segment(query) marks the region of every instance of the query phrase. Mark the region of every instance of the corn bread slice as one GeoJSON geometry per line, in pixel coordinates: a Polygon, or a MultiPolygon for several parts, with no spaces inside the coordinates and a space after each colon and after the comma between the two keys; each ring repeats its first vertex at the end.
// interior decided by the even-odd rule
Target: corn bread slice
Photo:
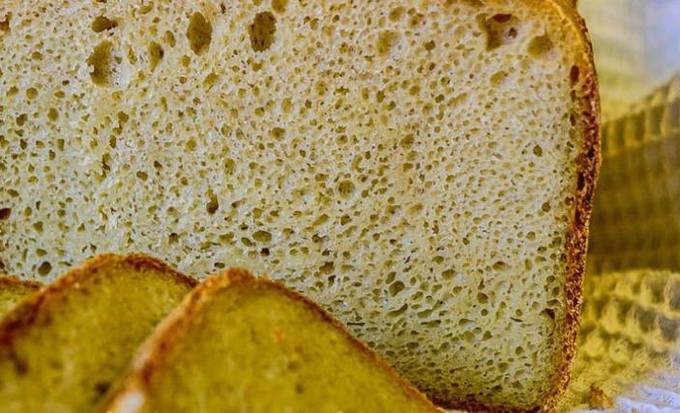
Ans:
{"type": "Polygon", "coordinates": [[[102,411],[114,413],[151,412],[201,413],[234,412],[432,412],[438,411],[427,399],[363,344],[349,335],[343,326],[314,303],[274,282],[255,278],[244,270],[230,270],[223,274],[210,278],[194,290],[184,301],[159,327],[142,347],[133,363],[132,370],[110,397],[102,411]]]}
{"type": "Polygon", "coordinates": [[[232,0],[178,1],[7,0],[0,3],[0,259],[7,272],[46,280],[96,251],[153,253],[188,274],[199,276],[237,265],[271,275],[323,306],[432,399],[447,406],[531,410],[551,404],[568,379],[578,321],[581,282],[592,191],[598,162],[598,108],[596,78],[583,23],[568,0],[378,0],[232,0]]]}
{"type": "Polygon", "coordinates": [[[3,413],[90,412],[117,375],[122,372],[131,359],[134,351],[153,328],[181,299],[195,285],[193,280],[148,257],[102,255],[87,262],[81,267],[73,270],[16,307],[0,322],[0,405],[3,413]]]}
{"type": "Polygon", "coordinates": [[[28,281],[23,281],[11,276],[0,275],[0,319],[15,306],[19,302],[31,294],[35,292],[40,288],[40,283],[28,281]]]}

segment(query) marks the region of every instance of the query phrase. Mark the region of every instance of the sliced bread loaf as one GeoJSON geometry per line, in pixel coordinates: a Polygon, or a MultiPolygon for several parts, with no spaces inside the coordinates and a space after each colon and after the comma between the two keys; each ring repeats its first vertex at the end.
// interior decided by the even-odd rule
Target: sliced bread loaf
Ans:
{"type": "Polygon", "coordinates": [[[206,274],[234,264],[272,275],[321,304],[431,397],[446,405],[532,409],[550,402],[567,379],[576,329],[588,218],[598,156],[596,82],[588,44],[581,21],[567,0],[315,1],[304,0],[172,1],[163,2],[67,0],[63,2],[9,0],[0,3],[0,102],[0,255],[7,271],[28,277],[38,274],[48,278],[96,251],[149,251],[191,274],[206,274]]]}
{"type": "Polygon", "coordinates": [[[131,372],[112,393],[101,411],[112,413],[155,412],[199,413],[226,412],[434,412],[438,411],[427,399],[363,344],[349,335],[344,327],[314,303],[274,282],[255,278],[243,270],[230,270],[222,275],[210,278],[192,292],[184,301],[159,327],[138,352],[131,372]]]}
{"type": "Polygon", "coordinates": [[[15,306],[19,302],[31,294],[37,291],[40,287],[39,283],[28,281],[23,281],[11,276],[0,275],[0,319],[15,306]]]}
{"type": "Polygon", "coordinates": [[[4,413],[89,412],[104,393],[116,376],[122,372],[131,359],[134,351],[153,328],[181,299],[195,285],[193,280],[152,259],[141,256],[120,257],[111,255],[104,255],[89,261],[83,266],[72,271],[17,306],[0,323],[0,405],[4,413]]]}

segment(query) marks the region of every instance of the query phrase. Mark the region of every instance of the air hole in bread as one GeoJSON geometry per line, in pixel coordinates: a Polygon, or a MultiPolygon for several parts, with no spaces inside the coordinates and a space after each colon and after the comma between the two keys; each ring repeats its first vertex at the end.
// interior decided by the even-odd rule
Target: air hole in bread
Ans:
{"type": "Polygon", "coordinates": [[[212,32],[213,28],[210,24],[200,12],[194,12],[190,18],[188,29],[186,34],[191,48],[194,53],[198,55],[208,49],[212,38],[212,32]]]}
{"type": "Polygon", "coordinates": [[[174,34],[170,31],[165,31],[164,35],[163,36],[163,41],[168,45],[171,47],[174,47],[176,43],[176,40],[174,34]]]}
{"type": "Polygon", "coordinates": [[[10,218],[12,210],[11,208],[0,208],[0,220],[7,220],[10,218]]]}
{"type": "Polygon", "coordinates": [[[9,32],[10,30],[10,22],[12,14],[8,13],[4,18],[0,20],[0,35],[4,35],[4,34],[9,32]]]}
{"type": "Polygon", "coordinates": [[[493,74],[490,79],[491,85],[495,87],[498,87],[502,85],[508,77],[508,73],[504,71],[501,70],[493,74]]]}
{"type": "Polygon", "coordinates": [[[43,261],[39,266],[37,270],[38,270],[39,275],[43,276],[47,276],[51,271],[52,270],[52,266],[50,262],[46,261],[43,261]]]}
{"type": "Polygon", "coordinates": [[[322,266],[319,267],[319,273],[322,274],[328,274],[332,273],[335,267],[335,266],[334,262],[330,261],[329,262],[325,262],[322,266]]]}
{"type": "Polygon", "coordinates": [[[204,87],[208,90],[209,90],[216,84],[219,79],[219,77],[216,73],[212,72],[212,73],[208,74],[204,80],[203,83],[204,87]]]}
{"type": "Polygon", "coordinates": [[[497,14],[490,17],[483,15],[479,16],[480,26],[486,37],[486,49],[490,51],[511,43],[517,38],[519,19],[510,14],[497,14]]]}
{"type": "Polygon", "coordinates": [[[252,236],[255,241],[261,243],[267,243],[271,241],[272,237],[271,233],[266,231],[256,231],[252,236]]]}
{"type": "Polygon", "coordinates": [[[139,8],[141,14],[143,15],[147,14],[152,11],[153,7],[153,2],[149,2],[141,6],[140,9],[139,8]]]}
{"type": "Polygon", "coordinates": [[[394,22],[399,21],[403,15],[404,15],[405,11],[404,7],[399,6],[391,10],[389,14],[389,19],[394,22]]]}
{"type": "Polygon", "coordinates": [[[34,222],[32,226],[34,230],[38,233],[42,233],[43,231],[43,222],[41,221],[36,221],[38,222],[34,222]]]}
{"type": "Polygon", "coordinates": [[[91,28],[95,33],[99,33],[108,30],[112,29],[118,26],[118,23],[114,20],[108,18],[104,16],[97,16],[91,24],[91,28]]]}
{"type": "Polygon", "coordinates": [[[163,58],[164,56],[164,51],[162,47],[159,43],[153,41],[148,44],[149,63],[151,71],[154,71],[163,58]]]}
{"type": "Polygon", "coordinates": [[[408,10],[409,18],[408,23],[411,28],[416,28],[424,26],[425,22],[425,17],[422,13],[418,13],[415,9],[412,8],[408,10]]]}
{"type": "Polygon", "coordinates": [[[586,180],[585,181],[585,176],[581,173],[578,174],[577,183],[577,189],[580,191],[584,189],[586,180]]]}
{"type": "Polygon", "coordinates": [[[252,49],[257,52],[265,51],[271,47],[275,39],[276,27],[276,19],[271,12],[260,12],[255,17],[249,28],[249,35],[252,49]]]}
{"type": "Polygon", "coordinates": [[[570,79],[572,84],[574,84],[577,82],[578,82],[580,75],[580,71],[579,66],[575,65],[573,65],[570,70],[570,79]]]}
{"type": "Polygon", "coordinates": [[[348,180],[347,180],[340,182],[338,185],[338,191],[342,197],[347,198],[351,197],[355,190],[355,186],[353,182],[348,180]]]}
{"type": "Polygon", "coordinates": [[[272,3],[272,8],[275,12],[280,13],[280,14],[285,12],[288,2],[288,0],[272,0],[271,5],[272,3]]]}
{"type": "Polygon", "coordinates": [[[399,34],[393,31],[382,31],[378,36],[376,45],[376,49],[379,55],[389,55],[397,46],[399,42],[399,34]]]}
{"type": "Polygon", "coordinates": [[[87,60],[87,64],[91,67],[90,77],[95,84],[99,86],[110,86],[113,81],[114,63],[112,55],[112,43],[108,41],[104,41],[97,45],[87,60]]]}
{"type": "Polygon", "coordinates": [[[26,94],[27,98],[31,100],[35,99],[38,95],[38,92],[36,88],[32,87],[26,90],[26,94]]]}
{"type": "Polygon", "coordinates": [[[494,263],[492,267],[494,271],[505,271],[509,269],[510,268],[508,264],[506,262],[502,261],[498,261],[494,263]]]}
{"type": "Polygon", "coordinates": [[[397,309],[393,311],[387,312],[387,315],[390,317],[397,317],[405,313],[408,308],[408,304],[403,304],[402,306],[397,309]]]}
{"type": "Polygon", "coordinates": [[[528,51],[530,56],[534,58],[544,58],[550,55],[550,53],[553,49],[554,45],[548,34],[543,35],[534,37],[529,44],[528,51]]]}
{"type": "MultiPolygon", "coordinates": [[[[16,124],[20,127],[24,125],[27,120],[27,114],[24,113],[16,117],[15,120],[16,124]]],[[[21,148],[24,149],[26,148],[21,148]]]]}
{"type": "Polygon", "coordinates": [[[55,122],[57,121],[59,117],[59,113],[58,110],[53,107],[49,108],[47,116],[50,121],[55,122]]]}
{"type": "Polygon", "coordinates": [[[219,202],[216,196],[211,189],[208,192],[208,201],[206,205],[206,209],[208,213],[212,215],[213,214],[219,209],[219,202]]]}

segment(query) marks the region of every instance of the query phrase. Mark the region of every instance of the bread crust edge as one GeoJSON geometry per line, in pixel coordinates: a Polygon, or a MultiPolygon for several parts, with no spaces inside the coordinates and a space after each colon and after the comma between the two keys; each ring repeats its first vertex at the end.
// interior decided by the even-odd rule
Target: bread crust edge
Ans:
{"type": "Polygon", "coordinates": [[[113,264],[128,265],[138,269],[144,268],[161,272],[193,288],[198,282],[194,279],[179,272],[167,264],[155,258],[141,254],[118,255],[106,253],[96,256],[86,261],[81,265],[72,269],[61,276],[51,284],[46,286],[17,305],[0,321],[0,354],[10,351],[16,338],[26,331],[36,320],[41,308],[52,299],[69,288],[96,275],[97,270],[107,265],[113,264]]]}
{"type": "Polygon", "coordinates": [[[0,274],[0,288],[15,286],[20,286],[29,289],[35,290],[39,290],[42,286],[42,284],[36,281],[30,280],[23,280],[15,276],[11,275],[4,274],[0,274]]]}

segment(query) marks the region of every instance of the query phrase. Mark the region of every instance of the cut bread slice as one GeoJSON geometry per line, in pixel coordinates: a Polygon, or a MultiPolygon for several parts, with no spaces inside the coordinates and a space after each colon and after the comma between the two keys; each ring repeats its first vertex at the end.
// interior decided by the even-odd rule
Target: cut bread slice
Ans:
{"type": "Polygon", "coordinates": [[[0,405],[5,413],[62,412],[89,412],[104,394],[115,377],[123,371],[131,359],[134,351],[159,321],[177,305],[194,284],[193,280],[148,257],[134,255],[125,257],[103,255],[89,261],[79,268],[73,270],[17,306],[0,322],[0,405]]]}
{"type": "Polygon", "coordinates": [[[344,327],[314,303],[274,282],[255,278],[243,270],[230,270],[222,275],[210,278],[194,290],[160,326],[141,348],[129,374],[109,397],[102,412],[116,413],[167,412],[201,413],[222,412],[434,412],[438,411],[427,399],[363,344],[349,335],[344,327]]]}
{"type": "Polygon", "coordinates": [[[11,276],[1,275],[0,273],[0,320],[7,313],[19,302],[31,294],[37,291],[40,287],[40,283],[29,281],[23,281],[11,276]]]}
{"type": "Polygon", "coordinates": [[[596,80],[584,27],[568,0],[289,1],[285,0],[166,2],[69,0],[58,7],[46,0],[0,2],[0,97],[0,169],[4,181],[0,188],[0,255],[7,272],[48,279],[94,251],[147,251],[196,276],[235,265],[270,274],[322,305],[434,400],[448,406],[530,409],[551,405],[568,378],[578,320],[580,289],[592,190],[599,157],[596,80]]]}

